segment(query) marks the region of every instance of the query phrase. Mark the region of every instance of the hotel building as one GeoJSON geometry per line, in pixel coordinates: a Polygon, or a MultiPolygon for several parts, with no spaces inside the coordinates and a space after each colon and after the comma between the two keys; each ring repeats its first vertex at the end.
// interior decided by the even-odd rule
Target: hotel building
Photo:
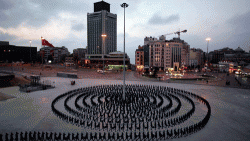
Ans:
{"type": "Polygon", "coordinates": [[[87,16],[87,45],[88,43],[87,54],[88,52],[87,58],[101,58],[103,57],[111,52],[113,52],[117,51],[117,15],[115,14],[110,13],[110,4],[103,1],[98,2],[94,3],[94,13],[88,13],[87,16]]]}

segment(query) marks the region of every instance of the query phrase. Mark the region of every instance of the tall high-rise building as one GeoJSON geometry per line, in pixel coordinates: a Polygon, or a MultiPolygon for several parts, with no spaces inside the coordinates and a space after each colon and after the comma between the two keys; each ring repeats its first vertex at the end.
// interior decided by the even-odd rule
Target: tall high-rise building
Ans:
{"type": "Polygon", "coordinates": [[[110,4],[103,1],[98,2],[94,3],[94,13],[88,13],[87,16],[87,38],[88,49],[87,47],[88,53],[88,57],[91,58],[100,58],[102,54],[106,55],[110,53],[110,52],[114,52],[117,51],[117,15],[115,14],[110,13],[110,4]],[[106,35],[105,37],[101,35],[106,35]]]}

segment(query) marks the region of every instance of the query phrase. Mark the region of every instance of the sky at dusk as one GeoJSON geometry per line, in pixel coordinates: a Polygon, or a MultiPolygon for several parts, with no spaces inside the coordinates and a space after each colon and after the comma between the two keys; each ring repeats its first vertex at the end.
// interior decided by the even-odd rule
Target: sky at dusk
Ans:
{"type": "MultiPolygon", "coordinates": [[[[190,48],[200,48],[205,52],[207,48],[207,43],[206,38],[210,36],[209,51],[226,47],[235,49],[239,46],[248,52],[250,45],[250,0],[158,0],[127,0],[123,1],[111,0],[104,0],[111,4],[110,9],[111,13],[117,14],[117,51],[123,51],[123,37],[124,27],[123,22],[124,10],[120,5],[124,2],[130,5],[126,9],[126,51],[130,58],[131,63],[134,64],[135,60],[135,51],[139,45],[143,45],[145,36],[159,37],[164,34],[172,33],[177,31],[187,29],[186,33],[181,34],[180,38],[190,44],[190,48]]],[[[74,48],[85,48],[87,45],[87,13],[93,13],[94,9],[94,3],[100,1],[80,0],[0,0],[0,41],[9,41],[11,45],[24,46],[29,46],[29,41],[32,40],[32,45],[41,49],[41,36],[57,47],[66,46],[72,54],[74,48]]],[[[167,35],[165,39],[171,39],[177,35],[167,35]]]]}

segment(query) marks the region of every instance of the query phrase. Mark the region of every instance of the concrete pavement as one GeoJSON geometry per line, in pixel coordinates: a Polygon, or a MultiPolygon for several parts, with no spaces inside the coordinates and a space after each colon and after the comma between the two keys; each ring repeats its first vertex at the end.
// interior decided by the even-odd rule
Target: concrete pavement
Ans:
{"type": "MultiPolygon", "coordinates": [[[[18,87],[9,87],[0,89],[0,92],[16,97],[5,101],[0,101],[0,133],[7,133],[19,131],[38,131],[61,132],[88,132],[88,129],[81,128],[65,122],[56,117],[51,110],[51,103],[54,98],[61,94],[74,89],[90,86],[108,84],[122,84],[122,80],[89,79],[74,79],[77,85],[70,85],[70,81],[73,79],[53,77],[43,77],[41,81],[49,80],[55,83],[56,89],[26,93],[19,92],[18,87]]],[[[201,85],[184,84],[141,81],[126,81],[126,84],[140,84],[172,87],[192,92],[206,99],[210,104],[212,110],[212,114],[208,123],[205,128],[198,132],[183,138],[175,139],[176,140],[248,140],[250,137],[250,114],[249,110],[250,106],[250,95],[249,97],[250,90],[246,89],[242,89],[201,85]]]]}

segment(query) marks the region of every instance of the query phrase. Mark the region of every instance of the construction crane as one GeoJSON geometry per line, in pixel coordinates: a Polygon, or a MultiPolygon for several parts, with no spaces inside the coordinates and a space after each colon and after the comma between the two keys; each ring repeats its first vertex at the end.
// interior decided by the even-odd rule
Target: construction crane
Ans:
{"type": "Polygon", "coordinates": [[[180,30],[176,32],[173,34],[178,34],[178,38],[180,38],[180,33],[186,33],[188,31],[186,30],[180,31],[180,30]]]}
{"type": "Polygon", "coordinates": [[[180,37],[180,33],[186,33],[188,31],[186,30],[180,31],[180,30],[176,32],[175,32],[162,35],[160,35],[166,37],[168,35],[177,34],[179,39],[180,37]]]}

